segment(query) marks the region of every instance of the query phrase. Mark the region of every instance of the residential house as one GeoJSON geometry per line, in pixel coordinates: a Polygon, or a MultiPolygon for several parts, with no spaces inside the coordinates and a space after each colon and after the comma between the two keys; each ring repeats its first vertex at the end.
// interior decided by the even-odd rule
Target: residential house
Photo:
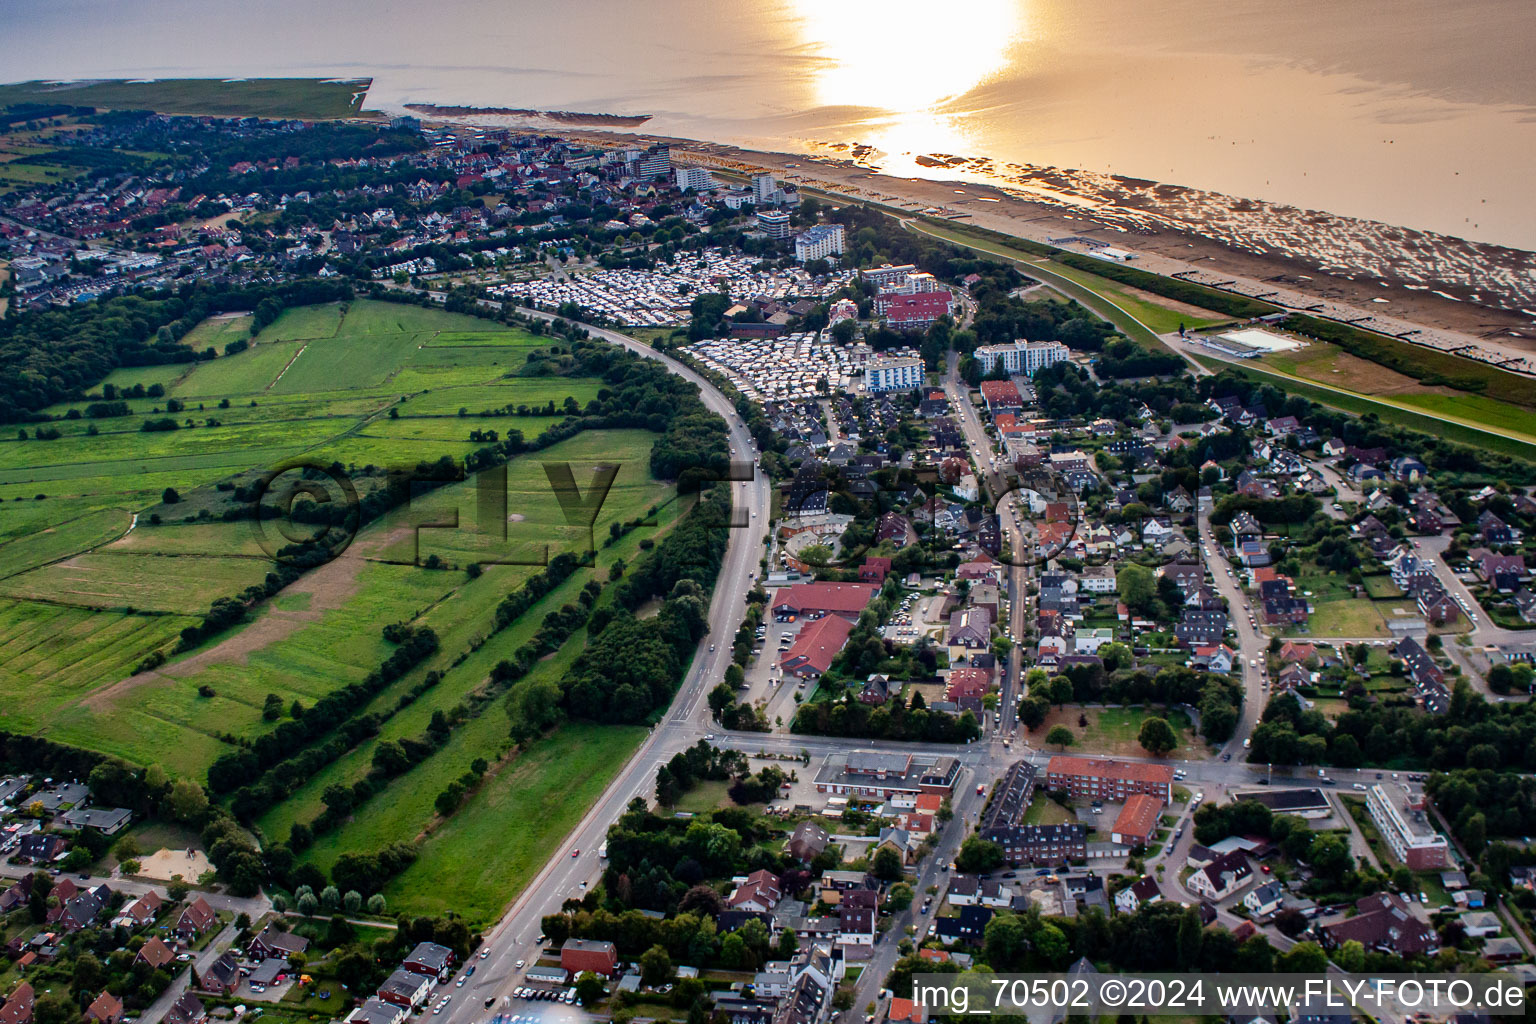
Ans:
{"type": "Polygon", "coordinates": [[[306,952],[309,942],[307,938],[292,932],[280,930],[269,924],[255,937],[251,940],[247,951],[252,958],[260,960],[274,958],[289,960],[294,954],[306,952]]]}
{"type": "Polygon", "coordinates": [[[193,972],[195,985],[199,990],[222,996],[231,995],[241,984],[241,974],[235,956],[227,951],[211,963],[206,970],[193,972]]]}
{"type": "Polygon", "coordinates": [[[136,929],[149,925],[154,921],[164,902],[155,890],[151,889],[138,899],[126,906],[112,923],[113,925],[136,929]]]}
{"type": "Polygon", "coordinates": [[[1197,895],[1216,903],[1252,883],[1254,873],[1245,852],[1241,850],[1234,850],[1220,856],[1191,875],[1186,884],[1197,895]]]}
{"type": "Polygon", "coordinates": [[[118,1024],[123,1015],[123,1004],[120,999],[103,990],[92,1002],[85,1012],[85,1017],[99,1024],[118,1024]]]}
{"type": "Polygon", "coordinates": [[[207,1012],[199,999],[189,991],[175,1001],[164,1017],[165,1024],[205,1024],[208,1018],[207,1012]]]}
{"type": "Polygon", "coordinates": [[[431,942],[420,942],[402,962],[402,968],[429,977],[443,978],[451,968],[454,958],[452,950],[445,946],[431,942]]]}
{"type": "Polygon", "coordinates": [[[39,864],[48,864],[64,856],[68,847],[66,842],[61,836],[51,833],[32,833],[21,838],[18,848],[12,859],[18,863],[39,864]]]}
{"type": "Polygon", "coordinates": [[[1405,955],[1419,954],[1432,955],[1440,948],[1439,939],[1434,929],[1418,919],[1400,897],[1390,893],[1377,893],[1356,901],[1357,916],[1322,926],[1319,931],[1323,944],[1331,949],[1351,940],[1359,941],[1366,949],[1405,955]]]}
{"type": "Polygon", "coordinates": [[[1278,882],[1270,881],[1250,891],[1243,899],[1243,905],[1256,917],[1265,917],[1277,911],[1281,907],[1284,891],[1278,882]]]}
{"type": "Polygon", "coordinates": [[[797,860],[808,864],[823,852],[830,841],[827,831],[808,819],[797,826],[787,843],[788,852],[797,860]]]}
{"type": "Polygon", "coordinates": [[[432,988],[431,979],[423,975],[402,969],[396,969],[379,987],[376,994],[379,999],[412,1010],[425,1004],[432,988]]]}
{"type": "Polygon", "coordinates": [[[198,895],[183,911],[173,929],[176,935],[186,941],[191,941],[217,924],[217,915],[203,896],[198,895]]]}
{"type": "Polygon", "coordinates": [[[152,936],[144,944],[136,955],[135,960],[144,962],[153,970],[166,966],[174,961],[175,955],[169,947],[157,936],[152,936]]]}
{"type": "Polygon", "coordinates": [[[1156,902],[1162,899],[1161,891],[1155,880],[1149,876],[1145,876],[1115,894],[1114,907],[1122,913],[1132,913],[1144,904],[1156,902]]]}
{"type": "Polygon", "coordinates": [[[765,869],[759,869],[748,876],[727,899],[726,904],[730,909],[763,912],[771,912],[783,896],[778,876],[765,869]]]}
{"type": "Polygon", "coordinates": [[[21,981],[0,1008],[0,1024],[30,1024],[35,1003],[35,993],[32,985],[25,981],[21,981]]]}

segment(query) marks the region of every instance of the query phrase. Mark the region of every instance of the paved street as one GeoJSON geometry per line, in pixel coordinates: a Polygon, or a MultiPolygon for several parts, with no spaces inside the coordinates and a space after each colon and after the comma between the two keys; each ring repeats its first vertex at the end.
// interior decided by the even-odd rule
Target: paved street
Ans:
{"type": "MultiPolygon", "coordinates": [[[[442,1024],[461,1024],[486,1017],[486,1004],[504,998],[522,979],[515,961],[536,961],[541,917],[558,910],[565,899],[583,894],[582,882],[591,883],[602,871],[597,852],[609,827],[633,798],[652,798],[655,768],[713,730],[705,695],[722,677],[731,657],[731,643],[745,613],[745,599],[764,549],[771,488],[766,478],[755,472],[750,480],[731,484],[737,514],[709,610],[710,631],[701,643],[668,713],[567,839],[558,852],[525,889],[499,923],[486,933],[484,948],[489,952],[474,976],[462,989],[453,989],[454,1001],[442,1016],[442,1024]]],[[[645,356],[663,361],[669,370],[698,385],[706,405],[726,420],[738,459],[751,458],[752,440],[728,399],[692,369],[616,332],[588,325],[590,334],[645,356]]],[[[553,314],[521,310],[549,321],[553,314]]]]}

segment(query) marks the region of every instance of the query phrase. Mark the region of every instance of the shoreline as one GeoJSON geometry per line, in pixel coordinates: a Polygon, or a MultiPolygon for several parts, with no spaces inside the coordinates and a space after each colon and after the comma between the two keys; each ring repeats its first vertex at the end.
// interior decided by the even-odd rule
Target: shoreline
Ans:
{"type": "Polygon", "coordinates": [[[542,118],[465,116],[432,119],[445,128],[534,129],[601,146],[670,145],[677,163],[694,163],[740,173],[764,171],[808,189],[913,215],[929,208],[947,211],[940,217],[1033,241],[1073,239],[1089,247],[1108,246],[1135,251],[1142,259],[1196,263],[1219,276],[1248,279],[1327,303],[1357,307],[1360,317],[1385,316],[1454,335],[1446,344],[1490,344],[1536,358],[1536,253],[1314,211],[1298,210],[1141,179],[1008,164],[1016,182],[972,181],[996,171],[989,161],[937,154],[919,158],[925,167],[957,171],[955,178],[906,178],[883,173],[868,163],[876,154],[870,147],[839,143],[821,144],[822,153],[789,153],[652,133],[562,124],[542,118]],[[1299,245],[1297,239],[1336,240],[1343,234],[1348,246],[1299,245]],[[1488,281],[1507,282],[1507,289],[1495,290],[1488,281]],[[1160,216],[1165,206],[1179,216],[1160,216]]]}

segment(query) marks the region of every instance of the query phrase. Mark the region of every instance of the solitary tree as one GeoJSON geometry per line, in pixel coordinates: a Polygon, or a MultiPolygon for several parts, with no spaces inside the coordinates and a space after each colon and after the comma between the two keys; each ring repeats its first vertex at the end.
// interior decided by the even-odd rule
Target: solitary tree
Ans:
{"type": "Polygon", "coordinates": [[[1178,744],[1178,739],[1166,719],[1158,717],[1150,717],[1143,722],[1138,735],[1138,741],[1142,747],[1154,756],[1161,756],[1175,749],[1178,744]]]}
{"type": "Polygon", "coordinates": [[[901,855],[889,845],[881,848],[875,854],[871,864],[872,872],[877,878],[886,881],[895,881],[901,879],[904,875],[904,867],[901,855]]]}
{"type": "Polygon", "coordinates": [[[1054,745],[1063,750],[1067,747],[1074,744],[1075,738],[1070,729],[1062,725],[1058,725],[1051,728],[1045,738],[1046,745],[1054,745]]]}

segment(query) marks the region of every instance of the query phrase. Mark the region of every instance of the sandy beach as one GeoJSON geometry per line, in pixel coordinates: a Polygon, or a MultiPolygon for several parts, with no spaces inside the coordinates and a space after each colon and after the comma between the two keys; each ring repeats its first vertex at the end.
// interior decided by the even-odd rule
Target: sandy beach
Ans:
{"type": "Polygon", "coordinates": [[[1247,278],[1330,302],[1493,343],[1512,351],[1536,353],[1536,253],[1314,211],[1306,211],[1148,181],[1049,168],[998,167],[960,157],[937,155],[924,159],[929,167],[954,169],[954,180],[894,177],[864,165],[871,155],[857,147],[828,146],[826,156],[773,152],[666,136],[577,128],[544,118],[477,116],[440,119],[451,126],[524,127],[603,146],[670,144],[675,163],[696,163],[746,173],[764,170],[805,187],[910,213],[936,208],[960,222],[1035,241],[1082,239],[1196,265],[1215,274],[1247,278]],[[1009,186],[975,181],[974,176],[1012,180],[1009,186]]]}

